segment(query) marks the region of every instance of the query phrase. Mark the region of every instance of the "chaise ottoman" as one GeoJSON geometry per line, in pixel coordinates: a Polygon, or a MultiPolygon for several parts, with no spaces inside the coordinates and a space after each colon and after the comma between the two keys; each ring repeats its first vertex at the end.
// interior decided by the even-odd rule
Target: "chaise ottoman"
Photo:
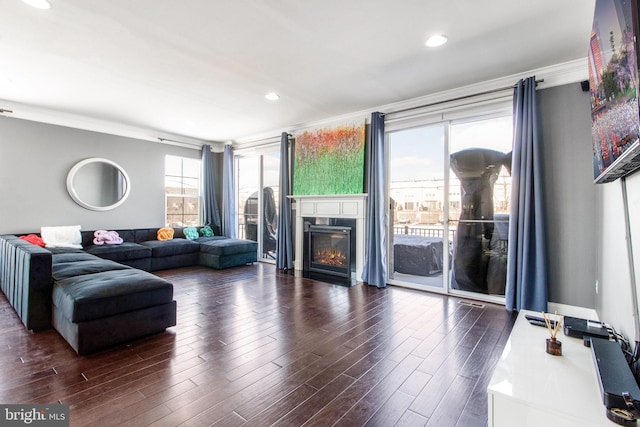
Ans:
{"type": "Polygon", "coordinates": [[[223,269],[255,262],[257,261],[257,254],[258,246],[257,242],[250,240],[225,238],[221,239],[204,241],[200,243],[200,253],[199,264],[207,266],[216,269],[223,269]]]}
{"type": "Polygon", "coordinates": [[[54,285],[52,294],[53,304],[53,326],[79,355],[89,353],[116,344],[162,331],[168,327],[176,325],[176,304],[173,300],[173,284],[150,273],[129,267],[115,262],[80,254],[69,259],[58,259],[53,266],[54,285]]]}

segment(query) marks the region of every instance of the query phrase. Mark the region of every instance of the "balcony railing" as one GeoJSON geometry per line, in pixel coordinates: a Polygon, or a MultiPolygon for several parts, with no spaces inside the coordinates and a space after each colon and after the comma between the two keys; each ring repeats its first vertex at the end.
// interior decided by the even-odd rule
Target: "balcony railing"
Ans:
{"type": "MultiPolygon", "coordinates": [[[[399,234],[414,235],[430,237],[444,237],[444,229],[437,227],[426,227],[422,226],[414,227],[407,225],[402,226],[395,226],[393,230],[395,234],[399,234]]],[[[453,240],[455,233],[455,229],[450,229],[448,233],[449,237],[449,240],[453,240]]]]}

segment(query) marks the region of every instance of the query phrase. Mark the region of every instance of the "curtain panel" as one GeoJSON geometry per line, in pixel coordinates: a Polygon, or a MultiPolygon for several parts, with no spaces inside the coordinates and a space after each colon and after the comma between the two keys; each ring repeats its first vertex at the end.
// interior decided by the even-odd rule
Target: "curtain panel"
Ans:
{"type": "Polygon", "coordinates": [[[509,245],[505,299],[507,311],[526,309],[536,311],[546,311],[548,297],[544,202],[543,197],[541,144],[539,130],[536,95],[536,87],[535,76],[519,81],[514,91],[514,139],[513,144],[511,210],[509,230],[509,245]]]}
{"type": "Polygon", "coordinates": [[[212,226],[219,230],[221,229],[220,214],[217,198],[216,183],[212,154],[211,153],[211,146],[206,144],[202,146],[202,158],[201,156],[203,174],[201,195],[202,193],[203,211],[203,224],[212,226]]]}
{"type": "Polygon", "coordinates": [[[387,281],[387,214],[385,194],[385,181],[384,134],[384,115],[378,111],[371,114],[370,134],[367,157],[368,161],[367,176],[368,180],[367,219],[366,232],[367,240],[365,246],[365,262],[362,277],[363,282],[381,288],[386,287],[387,281]]]}
{"type": "Polygon", "coordinates": [[[236,238],[237,234],[237,217],[236,212],[235,189],[234,151],[232,145],[227,144],[224,146],[223,161],[223,183],[222,206],[222,235],[232,238],[236,238]]]}
{"type": "Polygon", "coordinates": [[[281,136],[280,151],[279,192],[279,214],[277,224],[276,259],[276,268],[286,270],[293,269],[293,253],[294,251],[293,244],[291,210],[291,199],[287,196],[291,195],[290,155],[289,148],[289,133],[283,132],[281,136]]]}

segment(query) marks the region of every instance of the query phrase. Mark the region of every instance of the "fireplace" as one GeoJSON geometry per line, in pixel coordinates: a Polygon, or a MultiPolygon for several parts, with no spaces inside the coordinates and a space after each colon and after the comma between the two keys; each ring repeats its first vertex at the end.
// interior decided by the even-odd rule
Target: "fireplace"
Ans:
{"type": "Polygon", "coordinates": [[[328,225],[310,225],[308,243],[309,271],[319,273],[333,275],[341,277],[350,278],[351,274],[351,227],[328,225]]]}
{"type": "Polygon", "coordinates": [[[301,272],[305,278],[314,275],[335,278],[338,282],[347,281],[351,286],[361,279],[364,263],[365,221],[366,220],[365,209],[366,194],[351,194],[347,195],[306,195],[288,196],[295,200],[294,206],[296,222],[295,243],[295,270],[301,272]],[[311,225],[334,226],[350,228],[349,259],[350,266],[347,277],[343,277],[321,273],[310,273],[309,240],[309,230],[311,225]]]}

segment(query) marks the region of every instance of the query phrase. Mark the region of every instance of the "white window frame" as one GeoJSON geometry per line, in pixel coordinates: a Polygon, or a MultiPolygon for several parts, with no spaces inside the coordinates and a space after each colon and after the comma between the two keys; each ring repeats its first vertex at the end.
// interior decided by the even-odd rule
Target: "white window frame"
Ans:
{"type": "MultiPolygon", "coordinates": [[[[168,220],[167,204],[167,200],[169,197],[176,198],[189,199],[196,198],[198,203],[197,210],[197,224],[200,225],[202,221],[202,181],[202,164],[200,159],[171,155],[165,155],[164,188],[165,197],[164,208],[165,213],[164,218],[164,222],[166,226],[171,226],[168,220]],[[167,189],[166,184],[167,178],[174,178],[177,180],[183,181],[185,177],[184,172],[184,162],[185,160],[198,162],[199,166],[197,180],[198,180],[197,191],[197,195],[186,194],[182,193],[167,193],[167,189]],[[167,162],[169,158],[180,159],[180,165],[181,175],[171,175],[167,173],[167,162]]],[[[183,208],[182,216],[184,221],[185,212],[183,208]]],[[[194,177],[189,176],[185,178],[193,179],[194,177]]],[[[188,226],[182,221],[183,227],[188,226]]]]}

